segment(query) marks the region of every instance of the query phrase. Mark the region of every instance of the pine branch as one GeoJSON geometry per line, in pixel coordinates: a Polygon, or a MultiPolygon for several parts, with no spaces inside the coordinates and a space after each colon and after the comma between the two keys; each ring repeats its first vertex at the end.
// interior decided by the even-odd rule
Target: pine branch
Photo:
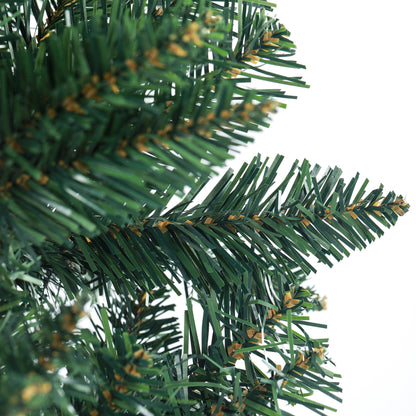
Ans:
{"type": "MultiPolygon", "coordinates": [[[[129,414],[145,408],[150,412],[166,415],[173,415],[172,409],[178,409],[181,404],[168,394],[169,379],[164,380],[167,356],[176,352],[174,346],[178,335],[176,319],[159,318],[173,307],[163,304],[166,299],[166,291],[160,290],[152,293],[152,299],[147,306],[142,302],[135,304],[133,298],[125,305],[114,304],[101,308],[101,324],[94,322],[94,331],[82,328],[81,320],[86,319],[83,308],[87,298],[74,303],[70,306],[54,305],[47,309],[43,308],[21,315],[16,308],[1,325],[0,331],[3,341],[0,347],[0,397],[1,409],[5,414],[16,415],[20,412],[29,412],[34,415],[47,411],[49,415],[111,415],[121,412],[129,414]]],[[[135,298],[145,299],[137,292],[135,298]]]]}
{"type": "MultiPolygon", "coordinates": [[[[134,283],[146,290],[154,285],[177,286],[167,273],[178,281],[185,280],[205,289],[216,288],[219,292],[228,286],[239,285],[246,274],[253,272],[253,263],[266,275],[271,275],[287,284],[302,282],[316,267],[306,259],[312,254],[319,261],[330,266],[350,254],[350,250],[361,249],[383,233],[381,226],[388,227],[407,211],[410,206],[392,192],[383,197],[381,187],[364,195],[367,182],[354,194],[358,176],[345,186],[340,169],[329,170],[322,177],[318,177],[318,167],[312,169],[306,160],[298,169],[296,162],[289,173],[279,184],[272,186],[282,159],[279,155],[270,168],[256,157],[249,166],[244,166],[234,178],[230,172],[226,174],[203,202],[192,208],[187,204],[182,204],[163,215],[149,218],[132,226],[122,228],[110,224],[109,232],[92,239],[74,236],[73,243],[61,256],[67,262],[62,273],[68,279],[75,279],[79,284],[88,285],[88,280],[106,282],[108,278],[116,288],[134,283]],[[81,273],[70,267],[71,263],[82,265],[81,273]]],[[[54,269],[47,265],[56,249],[51,246],[52,252],[43,252],[44,269],[54,269]]],[[[261,291],[266,291],[260,282],[261,291]]]]}
{"type": "MultiPolygon", "coordinates": [[[[222,19],[200,5],[182,22],[175,13],[185,6],[178,3],[150,16],[117,2],[104,9],[109,19],[108,26],[103,26],[100,13],[87,2],[63,2],[56,5],[44,3],[43,10],[30,9],[40,22],[44,12],[49,10],[49,24],[43,30],[38,48],[19,48],[13,58],[19,70],[2,69],[1,112],[0,188],[4,230],[18,241],[39,244],[46,238],[62,244],[70,234],[84,234],[91,237],[106,230],[109,221],[122,226],[131,223],[133,215],[146,216],[153,210],[163,209],[171,197],[189,186],[193,187],[196,178],[207,177],[215,167],[228,159],[230,150],[251,140],[246,133],[267,125],[267,115],[278,105],[265,101],[263,96],[270,97],[272,93],[249,91],[236,86],[250,80],[250,76],[234,80],[231,75],[236,65],[251,67],[228,59],[233,53],[223,41],[229,35],[222,19]],[[67,10],[71,12],[71,26],[63,19],[67,10]]],[[[277,25],[267,18],[265,24],[254,31],[253,36],[265,38],[260,43],[269,56],[285,47],[269,43],[270,30],[277,25]]],[[[249,18],[255,20],[258,12],[255,8],[249,18]]]]}
{"type": "MultiPolygon", "coordinates": [[[[291,403],[297,402],[313,410],[329,408],[324,405],[304,399],[299,395],[299,391],[307,391],[310,395],[316,389],[334,399],[339,400],[333,393],[341,391],[337,383],[327,379],[336,376],[322,366],[328,361],[324,354],[325,350],[320,341],[310,339],[300,324],[307,323],[312,325],[305,316],[297,316],[297,312],[293,312],[288,301],[286,317],[276,313],[276,308],[245,293],[245,302],[241,303],[237,311],[231,310],[230,314],[223,312],[230,306],[223,302],[228,291],[224,291],[224,297],[218,302],[216,293],[201,297],[199,302],[204,310],[201,327],[202,338],[199,342],[195,329],[195,317],[192,311],[192,301],[188,299],[187,324],[185,328],[185,340],[189,336],[193,350],[190,380],[197,381],[208,380],[213,383],[233,386],[232,395],[225,390],[217,396],[210,388],[209,392],[199,387],[189,391],[189,397],[201,400],[204,396],[204,403],[208,403],[208,409],[226,414],[238,411],[244,414],[278,414],[282,400],[291,403]],[[293,329],[295,324],[303,330],[305,337],[293,329]],[[244,366],[235,364],[240,360],[244,360],[244,366]],[[212,332],[212,339],[207,335],[212,332]]],[[[240,299],[242,294],[233,294],[228,300],[240,299]]],[[[307,297],[307,292],[303,291],[298,296],[307,297]]]]}

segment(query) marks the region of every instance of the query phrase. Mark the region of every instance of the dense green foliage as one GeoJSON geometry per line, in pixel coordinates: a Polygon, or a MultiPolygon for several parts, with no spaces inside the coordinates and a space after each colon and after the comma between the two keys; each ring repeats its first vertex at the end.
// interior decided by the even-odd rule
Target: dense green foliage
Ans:
{"type": "Polygon", "coordinates": [[[250,133],[268,126],[270,115],[290,97],[281,87],[308,87],[299,77],[276,74],[304,67],[292,60],[295,48],[285,27],[272,16],[272,4],[266,1],[51,0],[0,2],[0,413],[13,416],[50,415],[292,415],[286,404],[302,405],[321,415],[332,408],[309,397],[317,390],[329,400],[339,400],[340,387],[327,354],[328,339],[309,336],[310,327],[325,328],[309,319],[308,312],[324,308],[324,302],[305,281],[318,262],[331,266],[355,249],[362,249],[407,211],[408,204],[391,192],[384,196],[382,187],[367,192],[367,181],[359,184],[358,175],[345,183],[338,167],[321,174],[319,166],[295,162],[286,174],[280,174],[283,157],[276,156],[269,164],[258,156],[235,173],[229,171],[211,187],[212,177],[238,147],[251,141],[250,133]],[[175,292],[186,306],[182,329],[170,297],[175,292]]]}

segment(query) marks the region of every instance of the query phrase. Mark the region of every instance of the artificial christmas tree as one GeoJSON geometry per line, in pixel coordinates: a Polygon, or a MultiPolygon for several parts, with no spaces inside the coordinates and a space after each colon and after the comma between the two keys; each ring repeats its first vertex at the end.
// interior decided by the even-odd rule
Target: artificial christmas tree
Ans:
{"type": "Polygon", "coordinates": [[[309,336],[307,328],[324,326],[309,320],[307,311],[323,309],[324,301],[307,285],[306,278],[316,268],[308,255],[329,266],[356,248],[362,249],[409,208],[406,203],[392,192],[382,196],[382,187],[366,193],[367,181],[358,185],[358,175],[345,184],[338,167],[321,174],[319,166],[295,162],[289,172],[280,177],[281,156],[276,156],[269,165],[258,156],[235,173],[227,172],[209,191],[212,173],[230,158],[230,152],[251,140],[250,133],[267,126],[270,115],[290,97],[279,86],[307,87],[300,78],[276,74],[278,68],[303,68],[291,59],[295,51],[287,30],[271,16],[272,4],[265,1],[28,1],[0,2],[0,227],[1,231],[0,330],[0,410],[4,415],[108,415],[117,414],[170,415],[290,415],[283,403],[303,405],[321,415],[329,407],[309,397],[316,390],[337,401],[341,390],[334,374],[328,366],[327,340],[309,336]],[[186,305],[182,332],[168,297],[174,292],[182,296],[186,305]]]}

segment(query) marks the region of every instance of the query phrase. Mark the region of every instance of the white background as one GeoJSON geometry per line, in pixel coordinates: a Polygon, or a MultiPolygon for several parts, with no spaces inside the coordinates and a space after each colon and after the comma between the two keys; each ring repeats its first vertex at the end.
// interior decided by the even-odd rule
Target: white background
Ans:
{"type": "MultiPolygon", "coordinates": [[[[244,149],[230,165],[237,167],[258,153],[267,156],[282,154],[288,162],[305,158],[324,167],[338,165],[344,172],[344,178],[349,179],[358,171],[363,179],[370,178],[369,191],[384,183],[386,192],[393,190],[414,207],[378,240],[361,252],[355,252],[331,269],[322,266],[309,282],[328,298],[328,310],[315,315],[313,319],[327,324],[329,329],[321,334],[330,338],[329,356],[336,362],[336,372],[342,373],[343,403],[339,404],[328,399],[327,403],[338,408],[338,416],[416,416],[416,307],[415,238],[416,234],[415,149],[413,143],[416,137],[416,46],[416,22],[413,1],[355,0],[277,0],[276,16],[292,33],[291,38],[298,47],[297,61],[308,66],[301,74],[311,88],[291,90],[299,96],[274,117],[271,127],[256,137],[256,143],[244,149]]],[[[312,414],[297,407],[285,409],[297,416],[312,414]]]]}

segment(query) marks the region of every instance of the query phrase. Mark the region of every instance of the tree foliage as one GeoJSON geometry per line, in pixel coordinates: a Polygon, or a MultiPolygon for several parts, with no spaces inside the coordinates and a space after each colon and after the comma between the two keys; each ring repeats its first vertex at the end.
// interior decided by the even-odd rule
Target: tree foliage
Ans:
{"type": "Polygon", "coordinates": [[[408,204],[392,192],[383,195],[382,187],[367,192],[368,180],[360,184],[358,175],[345,182],[338,167],[321,174],[320,167],[296,161],[285,175],[281,173],[282,155],[263,162],[259,155],[235,173],[228,171],[211,187],[212,177],[238,147],[251,141],[251,133],[269,125],[270,115],[292,97],[280,88],[308,86],[299,77],[277,74],[304,67],[292,60],[295,48],[285,27],[272,16],[273,4],[262,0],[217,1],[87,0],[0,1],[0,333],[0,410],[7,415],[238,415],[291,415],[285,403],[303,405],[319,415],[334,408],[309,396],[316,392],[338,402],[341,390],[327,353],[328,339],[309,336],[311,327],[325,328],[309,319],[308,313],[325,307],[324,301],[306,282],[318,262],[331,266],[355,249],[363,249],[408,210],[408,204]],[[186,306],[182,329],[170,298],[175,292],[186,306]]]}

